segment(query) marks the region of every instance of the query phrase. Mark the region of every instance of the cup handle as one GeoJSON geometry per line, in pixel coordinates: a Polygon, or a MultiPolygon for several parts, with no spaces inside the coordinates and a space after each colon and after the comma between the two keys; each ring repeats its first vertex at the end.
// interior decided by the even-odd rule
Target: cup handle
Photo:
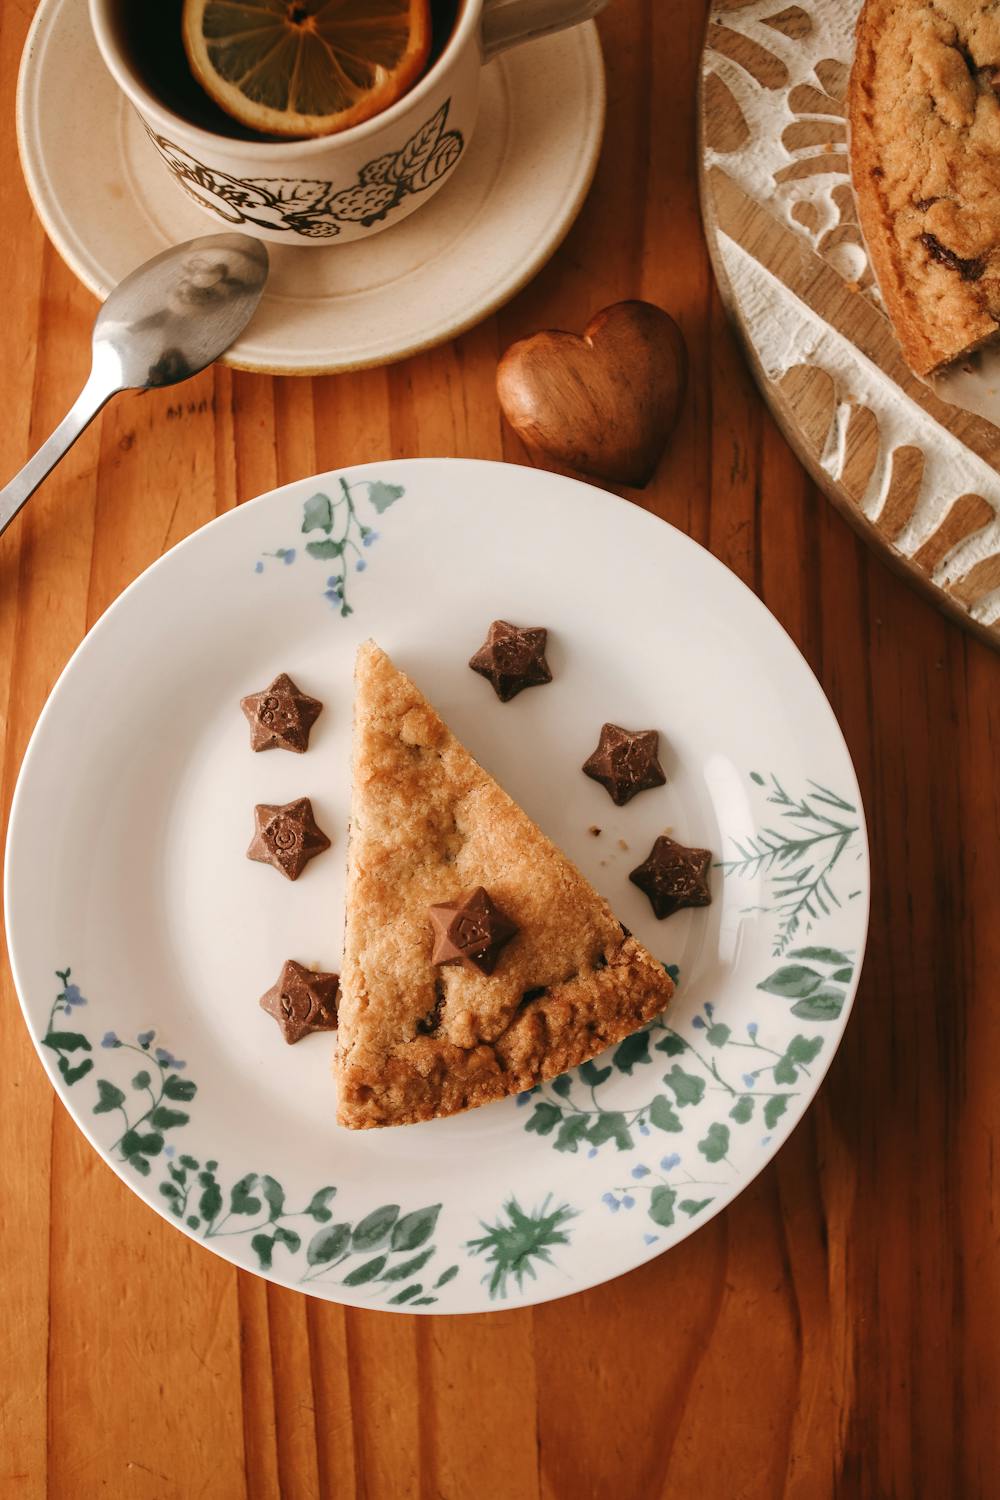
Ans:
{"type": "Polygon", "coordinates": [[[609,0],[485,0],[482,21],[482,45],[484,61],[518,43],[580,23],[596,16],[609,0]]]}

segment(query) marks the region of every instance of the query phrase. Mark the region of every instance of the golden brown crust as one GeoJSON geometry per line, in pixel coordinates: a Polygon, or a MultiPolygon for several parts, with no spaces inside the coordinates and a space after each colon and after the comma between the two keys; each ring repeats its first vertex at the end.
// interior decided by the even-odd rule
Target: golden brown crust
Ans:
{"type": "Polygon", "coordinates": [[[926,375],[995,336],[1000,323],[1000,7],[979,0],[866,0],[858,22],[848,104],[851,169],[860,220],[875,274],[905,358],[917,374],[926,375]]]}
{"type": "Polygon", "coordinates": [[[663,1010],[674,989],[664,969],[621,926],[604,900],[460,744],[413,684],[370,642],[358,654],[351,837],[348,857],[347,917],[336,1062],[339,1123],[357,1128],[430,1119],[517,1093],[596,1055],[663,1010]],[[519,927],[489,978],[456,966],[436,967],[431,963],[432,932],[426,909],[481,884],[519,927]]]}

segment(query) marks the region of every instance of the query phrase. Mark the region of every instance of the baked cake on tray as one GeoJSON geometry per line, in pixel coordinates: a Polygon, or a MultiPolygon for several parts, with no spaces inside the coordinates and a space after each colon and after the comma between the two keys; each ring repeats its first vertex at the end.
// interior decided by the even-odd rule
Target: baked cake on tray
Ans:
{"type": "Polygon", "coordinates": [[[917,375],[925,376],[981,346],[1000,332],[1000,4],[977,0],[866,0],[859,18],[849,92],[850,161],[860,220],[874,271],[905,358],[917,375]]]}
{"type": "Polygon", "coordinates": [[[352,798],[338,1046],[335,1058],[339,1124],[354,1128],[403,1124],[444,1116],[517,1093],[588,1060],[662,1012],[674,990],[666,970],[619,923],[602,897],[457,740],[422,694],[371,641],[359,649],[356,671],[352,798]]]}

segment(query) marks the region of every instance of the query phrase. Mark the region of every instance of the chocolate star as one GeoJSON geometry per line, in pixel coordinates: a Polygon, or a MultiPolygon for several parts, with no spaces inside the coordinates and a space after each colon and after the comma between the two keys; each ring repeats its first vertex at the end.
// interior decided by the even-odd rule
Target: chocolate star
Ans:
{"type": "Polygon", "coordinates": [[[458,963],[487,975],[492,974],[501,948],[517,933],[518,928],[495,904],[483,887],[478,887],[454,901],[430,906],[429,912],[435,935],[432,963],[440,965],[458,963]]]}
{"type": "Polygon", "coordinates": [[[301,754],[307,749],[310,731],[323,706],[321,702],[304,694],[286,673],[280,673],[264,691],[242,697],[240,707],[251,725],[251,749],[256,752],[281,747],[301,754]]]}
{"type": "Polygon", "coordinates": [[[507,702],[526,687],[548,683],[553,679],[545,657],[547,630],[541,627],[521,629],[505,621],[497,620],[490,625],[486,642],[470,659],[469,666],[490,681],[502,702],[507,702]]]}
{"type": "Polygon", "coordinates": [[[284,805],[257,805],[254,810],[255,833],[246,854],[250,859],[271,864],[291,880],[296,880],[310,859],[330,846],[330,841],[316,824],[309,798],[301,798],[284,805]]]}
{"type": "Polygon", "coordinates": [[[337,1026],[336,999],[340,977],[334,973],[312,972],[297,962],[289,960],[284,964],[277,982],[259,1000],[260,1007],[276,1020],[287,1044],[293,1044],[312,1032],[334,1030],[337,1026]]]}
{"type": "Polygon", "coordinates": [[[602,726],[598,746],[582,767],[584,773],[604,786],[617,806],[623,806],[640,791],[663,785],[667,779],[658,760],[658,733],[654,730],[630,732],[615,724],[606,723],[602,726]]]}
{"type": "Polygon", "coordinates": [[[664,835],[657,838],[647,859],[629,874],[629,879],[647,895],[657,918],[662,919],[685,907],[697,907],[710,905],[709,872],[712,856],[710,851],[697,848],[687,848],[664,835]]]}

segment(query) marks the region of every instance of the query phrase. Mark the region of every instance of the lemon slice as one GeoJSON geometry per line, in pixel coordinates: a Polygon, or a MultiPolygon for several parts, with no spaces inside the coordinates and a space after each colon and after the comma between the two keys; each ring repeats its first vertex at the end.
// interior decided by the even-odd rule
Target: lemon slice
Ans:
{"type": "Polygon", "coordinates": [[[184,46],[194,77],[216,103],[240,123],[262,133],[287,137],[319,136],[338,132],[378,114],[400,98],[419,76],[427,61],[431,36],[429,0],[184,0],[182,27],[184,46]]]}

